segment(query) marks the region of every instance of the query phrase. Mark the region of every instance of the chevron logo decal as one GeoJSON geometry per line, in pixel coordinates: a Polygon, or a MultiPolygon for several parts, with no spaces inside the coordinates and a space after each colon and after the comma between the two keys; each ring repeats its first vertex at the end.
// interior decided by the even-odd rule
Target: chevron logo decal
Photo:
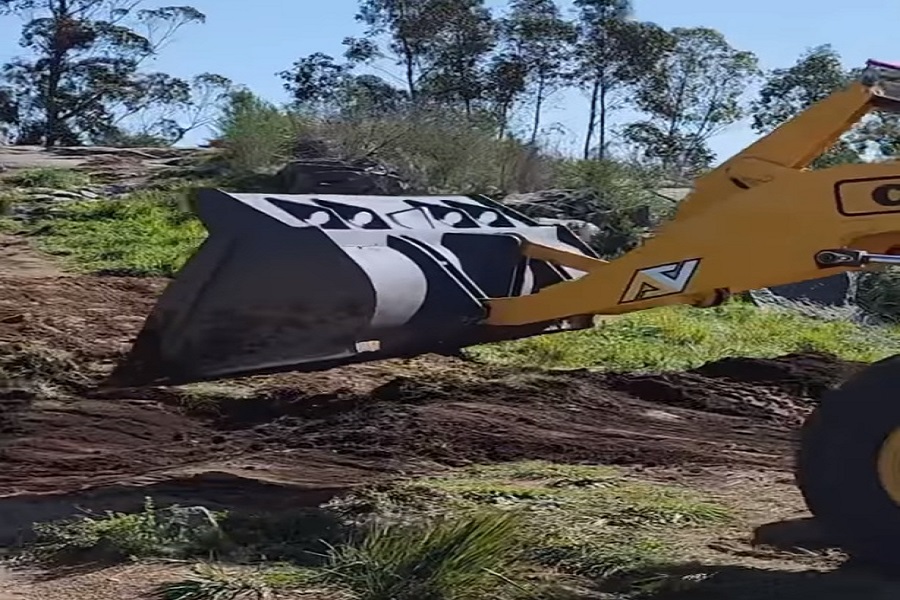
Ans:
{"type": "Polygon", "coordinates": [[[638,270],[634,273],[619,302],[621,304],[651,299],[681,293],[686,289],[695,274],[702,259],[690,259],[684,261],[665,264],[638,270]]]}

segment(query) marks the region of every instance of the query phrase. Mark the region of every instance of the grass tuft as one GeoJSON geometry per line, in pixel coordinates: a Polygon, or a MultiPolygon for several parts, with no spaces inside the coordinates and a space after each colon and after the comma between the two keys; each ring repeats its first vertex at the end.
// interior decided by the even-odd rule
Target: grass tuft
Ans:
{"type": "Polygon", "coordinates": [[[5,232],[14,228],[15,221],[12,218],[16,204],[22,201],[24,196],[21,192],[13,190],[4,190],[0,189],[0,218],[4,222],[0,227],[0,232],[5,232]]]}
{"type": "Polygon", "coordinates": [[[366,600],[458,600],[485,598],[488,590],[508,581],[502,572],[513,565],[521,549],[519,530],[522,520],[514,513],[491,511],[460,517],[447,518],[426,526],[394,523],[376,523],[365,530],[359,538],[345,545],[331,548],[324,573],[326,582],[352,590],[366,600]]]}
{"type": "Polygon", "coordinates": [[[277,593],[313,584],[317,578],[315,573],[290,567],[281,569],[270,568],[245,571],[234,569],[227,569],[219,565],[204,563],[194,567],[190,576],[178,581],[164,583],[156,588],[154,597],[159,600],[266,600],[275,598],[277,593]]]}

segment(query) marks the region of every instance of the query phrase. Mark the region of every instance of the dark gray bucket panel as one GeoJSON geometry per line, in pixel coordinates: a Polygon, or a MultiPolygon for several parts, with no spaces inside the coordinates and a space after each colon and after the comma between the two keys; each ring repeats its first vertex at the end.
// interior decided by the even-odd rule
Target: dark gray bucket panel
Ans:
{"type": "Polygon", "coordinates": [[[527,239],[595,257],[594,253],[563,226],[541,226],[508,208],[479,197],[369,197],[232,194],[204,189],[198,197],[198,212],[211,235],[161,296],[129,356],[110,378],[115,385],[188,382],[243,374],[284,370],[316,370],[349,363],[437,351],[451,351],[472,344],[531,335],[559,324],[544,324],[523,328],[499,328],[482,325],[485,298],[528,294],[555,283],[581,276],[580,272],[520,257],[520,244],[527,239]]]}

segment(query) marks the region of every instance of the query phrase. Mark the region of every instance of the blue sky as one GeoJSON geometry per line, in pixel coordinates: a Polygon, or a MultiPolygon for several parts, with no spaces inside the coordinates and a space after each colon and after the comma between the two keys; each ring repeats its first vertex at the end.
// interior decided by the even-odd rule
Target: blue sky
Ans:
{"type": "MultiPolygon", "coordinates": [[[[360,33],[360,27],[354,22],[357,0],[254,0],[252,11],[247,0],[191,0],[167,1],[150,0],[145,5],[191,4],[208,15],[207,24],[183,28],[153,67],[185,78],[200,72],[217,72],[247,86],[268,99],[281,102],[285,97],[275,73],[290,66],[295,58],[317,51],[340,55],[342,38],[360,33]]],[[[861,65],[868,57],[891,61],[900,58],[895,37],[878,25],[900,22],[900,3],[883,0],[856,0],[850,3],[833,0],[756,0],[746,3],[723,0],[634,0],[637,17],[666,27],[703,25],[721,30],[735,47],[756,52],[764,69],[790,65],[806,48],[830,42],[843,56],[848,65],[861,65]]],[[[586,100],[578,91],[556,98],[545,119],[547,125],[558,123],[565,131],[554,138],[561,147],[577,147],[586,119],[586,100]]],[[[715,138],[712,146],[722,160],[755,138],[753,133],[742,123],[715,138]]],[[[10,18],[0,18],[0,62],[16,54],[20,21],[10,18]]],[[[504,2],[489,0],[491,6],[502,7],[504,2]]],[[[190,141],[203,141],[202,133],[190,141]]],[[[564,0],[561,4],[568,9],[570,2],[564,0]]]]}

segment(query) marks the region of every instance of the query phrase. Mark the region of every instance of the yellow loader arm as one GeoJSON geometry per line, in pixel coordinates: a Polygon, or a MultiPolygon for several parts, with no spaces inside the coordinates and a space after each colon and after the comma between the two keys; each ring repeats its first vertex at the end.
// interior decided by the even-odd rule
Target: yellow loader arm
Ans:
{"type": "Polygon", "coordinates": [[[516,325],[580,314],[617,314],[673,304],[712,306],[734,293],[821,278],[832,274],[865,268],[868,263],[900,263],[900,257],[888,256],[900,250],[900,162],[854,164],[813,171],[803,170],[869,111],[900,109],[900,68],[870,60],[863,79],[808,108],[695,182],[694,190],[681,204],[674,219],[663,226],[644,244],[610,263],[534,244],[525,245],[524,253],[585,271],[585,277],[551,286],[533,295],[489,300],[488,322],[495,325],[516,325]]]}
{"type": "Polygon", "coordinates": [[[900,67],[870,61],[861,80],[810,107],[699,180],[674,217],[641,246],[608,263],[563,226],[547,226],[482,196],[375,196],[235,194],[201,189],[196,208],[210,235],[160,298],[128,356],[109,379],[115,385],[176,383],[285,370],[320,370],[343,364],[435,352],[453,352],[465,346],[593,326],[593,315],[623,313],[678,303],[711,307],[737,292],[815,279],[877,263],[900,263],[900,168],[899,163],[855,164],[814,171],[803,170],[870,110],[900,108],[900,67]]]}

